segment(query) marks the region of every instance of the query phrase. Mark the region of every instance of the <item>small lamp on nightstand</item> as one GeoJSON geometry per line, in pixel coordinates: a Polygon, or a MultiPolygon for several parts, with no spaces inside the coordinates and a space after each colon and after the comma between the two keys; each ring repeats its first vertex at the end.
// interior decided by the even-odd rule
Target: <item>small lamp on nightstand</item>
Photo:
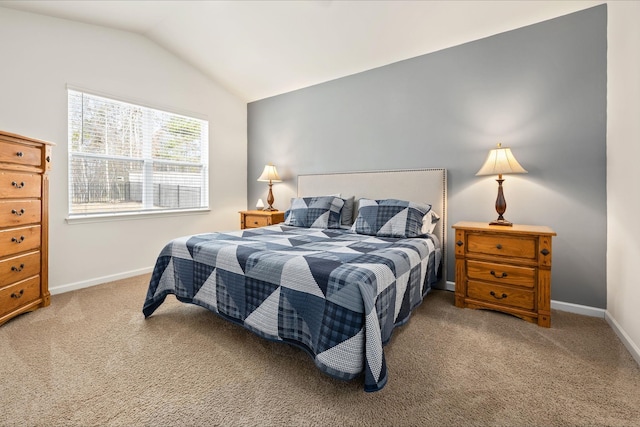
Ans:
{"type": "Polygon", "coordinates": [[[491,175],[498,175],[498,194],[495,206],[498,216],[497,220],[490,222],[490,225],[495,225],[512,226],[512,223],[504,219],[503,215],[506,210],[506,201],[504,197],[502,185],[503,179],[502,174],[524,173],[528,172],[520,165],[511,152],[510,148],[506,147],[502,147],[499,142],[497,148],[490,150],[489,154],[485,162],[481,168],[476,174],[476,176],[491,175]]]}
{"type": "Polygon", "coordinates": [[[267,199],[268,207],[264,208],[265,211],[278,211],[272,205],[274,202],[274,197],[272,191],[272,182],[282,182],[278,174],[275,165],[269,164],[265,165],[264,169],[257,181],[262,182],[269,182],[269,190],[267,199]]]}

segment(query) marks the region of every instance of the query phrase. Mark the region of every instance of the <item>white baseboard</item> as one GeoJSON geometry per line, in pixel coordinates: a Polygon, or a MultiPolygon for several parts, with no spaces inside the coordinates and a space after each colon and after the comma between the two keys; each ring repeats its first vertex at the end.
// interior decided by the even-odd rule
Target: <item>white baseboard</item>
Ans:
{"type": "Polygon", "coordinates": [[[154,267],[149,267],[136,270],[129,271],[112,275],[104,276],[84,281],[53,287],[49,289],[51,295],[59,294],[71,291],[85,288],[101,284],[132,277],[144,274],[151,273],[154,267]]]}
{"type": "Polygon", "coordinates": [[[440,288],[438,289],[443,289],[448,291],[455,292],[455,282],[450,281],[446,281],[445,283],[445,287],[444,288],[440,288]]]}
{"type": "Polygon", "coordinates": [[[640,365],[640,347],[634,343],[627,333],[622,328],[616,320],[611,315],[607,310],[605,313],[605,318],[607,322],[611,327],[623,343],[637,363],[640,365]]]}
{"type": "Polygon", "coordinates": [[[551,308],[556,309],[562,311],[594,317],[605,318],[605,311],[604,309],[576,304],[566,302],[551,300],[551,308]]]}

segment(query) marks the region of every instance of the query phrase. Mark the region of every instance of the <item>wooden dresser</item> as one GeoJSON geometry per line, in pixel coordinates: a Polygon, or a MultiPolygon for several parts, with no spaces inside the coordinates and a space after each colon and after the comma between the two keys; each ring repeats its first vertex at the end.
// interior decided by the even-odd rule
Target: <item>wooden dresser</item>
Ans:
{"type": "Polygon", "coordinates": [[[454,243],[456,268],[455,293],[455,306],[460,307],[489,309],[508,313],[544,327],[550,327],[550,290],[552,255],[552,236],[557,235],[550,227],[525,225],[501,226],[491,226],[486,223],[474,222],[459,222],[454,225],[455,233],[454,243]]]}
{"type": "Polygon", "coordinates": [[[284,211],[273,211],[251,210],[249,211],[240,211],[240,225],[241,229],[254,228],[277,224],[284,221],[284,211]]]}
{"type": "Polygon", "coordinates": [[[49,176],[52,144],[47,142],[0,131],[0,325],[20,314],[50,305],[50,294],[48,290],[48,202],[49,176]]]}

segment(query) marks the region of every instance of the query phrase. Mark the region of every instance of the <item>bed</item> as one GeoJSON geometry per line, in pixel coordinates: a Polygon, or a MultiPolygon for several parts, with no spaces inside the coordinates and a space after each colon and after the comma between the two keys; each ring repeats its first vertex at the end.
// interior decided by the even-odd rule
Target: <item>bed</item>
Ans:
{"type": "Polygon", "coordinates": [[[170,293],[183,302],[202,306],[266,339],[293,344],[307,351],[320,371],[344,381],[364,377],[364,391],[378,391],[384,387],[388,379],[384,348],[391,338],[394,328],[405,323],[435,283],[444,280],[446,229],[446,169],[421,169],[414,170],[305,175],[298,176],[297,194],[292,199],[284,223],[253,229],[225,232],[205,233],[174,239],[163,248],[157,259],[143,307],[145,317],[151,316],[170,293]]]}

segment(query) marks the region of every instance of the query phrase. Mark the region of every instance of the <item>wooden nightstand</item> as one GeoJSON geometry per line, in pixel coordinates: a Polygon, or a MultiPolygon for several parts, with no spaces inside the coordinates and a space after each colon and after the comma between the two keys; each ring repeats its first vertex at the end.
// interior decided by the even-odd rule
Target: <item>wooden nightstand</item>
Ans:
{"type": "Polygon", "coordinates": [[[544,327],[550,327],[550,288],[552,253],[552,237],[557,234],[547,226],[515,225],[510,227],[502,226],[491,226],[486,223],[476,222],[459,222],[452,226],[456,230],[454,243],[456,264],[455,297],[455,305],[462,308],[489,309],[508,313],[544,327]]]}
{"type": "Polygon", "coordinates": [[[249,211],[240,211],[240,225],[241,229],[256,228],[280,223],[284,221],[284,211],[271,211],[251,210],[249,211]]]}

